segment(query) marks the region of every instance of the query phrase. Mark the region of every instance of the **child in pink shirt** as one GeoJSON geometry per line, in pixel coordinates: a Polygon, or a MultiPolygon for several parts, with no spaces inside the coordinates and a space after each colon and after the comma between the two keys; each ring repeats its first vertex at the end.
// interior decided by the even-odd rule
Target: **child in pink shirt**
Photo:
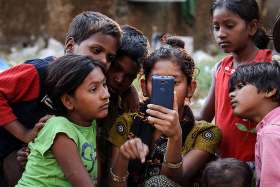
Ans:
{"type": "Polygon", "coordinates": [[[279,170],[280,166],[280,159],[279,155],[280,151],[280,67],[279,62],[275,61],[271,63],[262,63],[239,66],[230,79],[229,84],[229,93],[234,114],[246,119],[251,120],[259,124],[256,126],[257,140],[255,148],[255,156],[257,180],[257,186],[266,187],[273,187],[280,186],[280,174],[279,170]]]}

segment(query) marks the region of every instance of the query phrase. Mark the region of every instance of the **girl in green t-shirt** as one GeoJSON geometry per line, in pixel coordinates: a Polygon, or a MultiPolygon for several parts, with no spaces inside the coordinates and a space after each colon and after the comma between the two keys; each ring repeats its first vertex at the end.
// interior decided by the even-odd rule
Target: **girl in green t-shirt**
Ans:
{"type": "Polygon", "coordinates": [[[95,119],[104,117],[108,114],[109,95],[106,84],[103,67],[98,62],[93,60],[88,57],[77,55],[67,55],[58,59],[48,67],[46,82],[46,91],[56,115],[49,119],[34,141],[29,144],[30,152],[25,170],[16,187],[28,186],[95,186],[97,175],[96,142],[96,126],[95,119]]]}

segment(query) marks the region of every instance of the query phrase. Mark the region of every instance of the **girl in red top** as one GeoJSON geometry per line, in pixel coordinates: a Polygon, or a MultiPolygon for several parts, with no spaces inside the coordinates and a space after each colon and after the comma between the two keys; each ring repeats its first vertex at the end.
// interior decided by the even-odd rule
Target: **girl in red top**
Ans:
{"type": "Polygon", "coordinates": [[[240,160],[247,161],[254,161],[254,148],[256,139],[256,135],[254,129],[256,124],[252,122],[244,120],[238,117],[233,115],[228,94],[228,81],[237,66],[244,64],[263,62],[271,62],[271,50],[263,50],[269,42],[269,40],[265,33],[259,26],[259,11],[258,6],[255,0],[216,0],[213,4],[211,10],[214,37],[220,48],[226,53],[231,53],[230,55],[225,57],[216,67],[212,79],[212,84],[205,104],[197,118],[200,120],[212,121],[215,116],[215,124],[221,129],[223,137],[220,148],[221,157],[233,157],[240,160]]]}

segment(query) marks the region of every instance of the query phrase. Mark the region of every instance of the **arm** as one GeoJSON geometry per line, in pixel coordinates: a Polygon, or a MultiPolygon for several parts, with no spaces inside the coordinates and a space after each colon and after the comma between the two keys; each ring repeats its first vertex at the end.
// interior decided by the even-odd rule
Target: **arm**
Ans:
{"type": "Polygon", "coordinates": [[[69,138],[64,134],[61,133],[57,135],[51,148],[51,151],[62,169],[66,178],[67,178],[72,186],[77,187],[85,187],[83,186],[91,187],[95,186],[84,166],[81,159],[80,158],[80,154],[75,143],[69,138]]]}
{"type": "Polygon", "coordinates": [[[40,130],[43,126],[44,124],[41,122],[36,123],[33,129],[29,130],[28,130],[18,121],[16,120],[4,126],[5,129],[12,134],[18,139],[24,142],[24,143],[28,143],[34,139],[37,135],[40,130]]]}
{"type": "Polygon", "coordinates": [[[0,74],[0,117],[0,126],[4,126],[10,133],[14,135],[21,140],[25,142],[30,141],[30,138],[24,136],[28,132],[21,123],[17,119],[10,106],[10,104],[27,101],[33,100],[39,96],[40,87],[40,83],[39,76],[34,66],[29,64],[22,64],[17,66],[16,66],[5,71],[0,74]]]}
{"type": "Polygon", "coordinates": [[[208,95],[204,104],[198,115],[195,117],[197,121],[204,120],[208,122],[211,122],[213,119],[215,115],[215,77],[216,67],[215,70],[212,75],[212,81],[210,89],[208,95]]]}
{"type": "Polygon", "coordinates": [[[182,178],[182,157],[181,153],[182,147],[182,131],[179,118],[176,93],[174,93],[174,99],[173,106],[174,106],[173,110],[168,109],[157,105],[149,104],[147,112],[150,116],[148,118],[148,122],[154,126],[158,130],[163,134],[168,137],[167,148],[165,155],[165,159],[162,168],[161,173],[165,175],[174,181],[178,181],[178,179],[182,178]],[[171,168],[170,165],[176,166],[171,168]]]}

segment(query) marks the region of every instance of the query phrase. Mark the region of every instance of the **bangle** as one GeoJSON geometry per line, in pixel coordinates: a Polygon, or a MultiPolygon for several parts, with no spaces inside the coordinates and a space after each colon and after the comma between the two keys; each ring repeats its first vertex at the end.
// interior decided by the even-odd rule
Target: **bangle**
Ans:
{"type": "Polygon", "coordinates": [[[181,167],[183,163],[182,159],[183,161],[183,157],[180,162],[176,163],[171,163],[166,161],[166,155],[164,155],[164,157],[163,164],[167,167],[171,169],[177,169],[181,167]]]}
{"type": "Polygon", "coordinates": [[[129,174],[128,170],[126,174],[124,177],[121,177],[113,173],[112,168],[111,166],[110,170],[110,174],[112,178],[113,181],[119,183],[125,182],[127,179],[129,175],[129,174]]]}

